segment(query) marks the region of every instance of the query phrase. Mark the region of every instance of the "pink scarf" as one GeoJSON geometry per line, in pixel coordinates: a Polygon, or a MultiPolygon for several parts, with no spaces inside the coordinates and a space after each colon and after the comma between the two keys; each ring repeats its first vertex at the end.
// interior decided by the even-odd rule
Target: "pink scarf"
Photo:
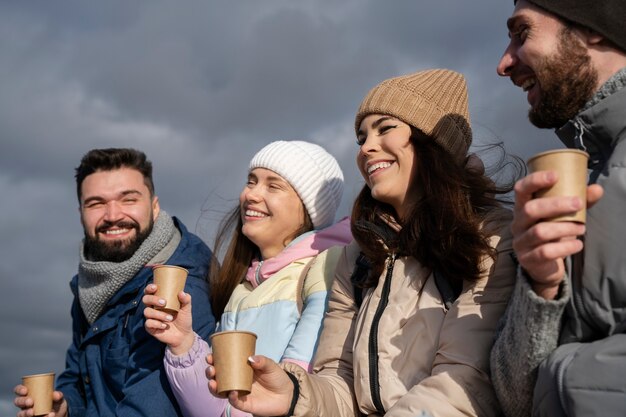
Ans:
{"type": "Polygon", "coordinates": [[[334,246],[344,246],[348,244],[352,241],[352,237],[350,229],[350,217],[345,217],[335,224],[323,229],[310,232],[297,238],[276,256],[262,261],[257,260],[253,260],[246,274],[246,278],[254,288],[271,276],[286,266],[297,260],[314,256],[327,249],[334,246]]]}

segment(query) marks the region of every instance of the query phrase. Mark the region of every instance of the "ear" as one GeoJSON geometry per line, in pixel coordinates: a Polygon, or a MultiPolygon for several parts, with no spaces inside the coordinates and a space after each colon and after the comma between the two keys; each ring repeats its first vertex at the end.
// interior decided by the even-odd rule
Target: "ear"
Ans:
{"type": "Polygon", "coordinates": [[[585,40],[588,45],[597,45],[601,43],[605,40],[605,37],[592,29],[584,28],[582,31],[582,36],[583,34],[585,40]]]}
{"type": "Polygon", "coordinates": [[[156,218],[158,215],[160,211],[159,198],[155,195],[152,200],[152,204],[153,218],[157,219],[156,218]]]}

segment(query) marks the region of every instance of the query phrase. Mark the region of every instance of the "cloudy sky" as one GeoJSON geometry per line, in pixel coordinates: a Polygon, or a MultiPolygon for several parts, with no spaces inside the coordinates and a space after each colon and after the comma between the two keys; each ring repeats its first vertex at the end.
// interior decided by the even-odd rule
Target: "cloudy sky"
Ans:
{"type": "Polygon", "coordinates": [[[525,158],[538,151],[561,146],[551,132],[534,130],[526,120],[526,96],[494,70],[507,41],[505,21],[512,9],[511,0],[387,0],[300,1],[242,0],[137,1],[111,0],[104,2],[3,0],[0,4],[0,203],[2,218],[0,225],[1,344],[0,349],[0,415],[14,415],[12,388],[23,374],[63,370],[65,350],[70,343],[70,294],[68,283],[76,271],[81,233],[72,171],[84,153],[94,147],[134,147],[144,150],[155,165],[155,183],[162,207],[180,218],[210,244],[216,223],[233,204],[244,182],[248,160],[261,146],[276,139],[306,139],[323,145],[340,160],[347,180],[340,215],[345,215],[362,182],[354,166],[355,145],[352,124],[355,111],[367,90],[386,78],[427,68],[446,67],[467,75],[475,143],[503,142],[507,151],[525,158]]]}

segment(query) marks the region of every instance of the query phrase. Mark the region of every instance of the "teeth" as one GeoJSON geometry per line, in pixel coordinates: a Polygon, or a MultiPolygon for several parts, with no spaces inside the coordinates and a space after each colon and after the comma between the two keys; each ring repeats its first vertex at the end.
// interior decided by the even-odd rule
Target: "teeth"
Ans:
{"type": "Polygon", "coordinates": [[[268,216],[264,213],[253,210],[246,210],[245,213],[246,216],[251,217],[265,217],[268,216]]]}
{"type": "Polygon", "coordinates": [[[535,85],[536,81],[535,79],[529,79],[525,81],[524,81],[521,86],[523,90],[524,91],[526,92],[527,91],[535,85]]]}
{"type": "Polygon", "coordinates": [[[105,234],[110,235],[117,235],[125,233],[130,229],[116,229],[114,230],[107,230],[106,229],[105,234]]]}
{"type": "Polygon", "coordinates": [[[367,173],[370,174],[379,169],[387,168],[387,167],[391,166],[391,163],[389,162],[380,162],[375,164],[374,164],[367,167],[367,173]]]}

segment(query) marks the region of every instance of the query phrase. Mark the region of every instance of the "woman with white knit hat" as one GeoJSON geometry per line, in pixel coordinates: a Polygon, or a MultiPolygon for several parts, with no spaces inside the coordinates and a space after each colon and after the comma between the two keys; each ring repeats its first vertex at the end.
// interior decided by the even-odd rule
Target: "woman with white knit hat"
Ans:
{"type": "MultiPolygon", "coordinates": [[[[217,331],[236,330],[252,331],[258,335],[256,351],[278,362],[289,362],[308,372],[315,350],[334,270],[342,247],[352,241],[348,218],[333,225],[335,214],[340,202],[343,189],[343,174],[336,160],[320,146],[304,141],[276,141],[262,148],[251,160],[245,185],[240,195],[239,204],[223,222],[218,233],[214,250],[218,254],[223,243],[229,243],[221,267],[212,269],[210,276],[210,297],[215,317],[221,317],[217,331]]],[[[164,360],[167,375],[184,416],[241,416],[249,414],[231,408],[227,400],[214,397],[209,392],[205,374],[206,364],[205,358],[210,351],[210,345],[192,332],[190,295],[180,294],[181,310],[175,318],[153,308],[160,301],[153,295],[157,286],[147,286],[143,301],[149,307],[144,310],[147,331],[168,345],[164,360]]]]}
{"type": "MultiPolygon", "coordinates": [[[[355,242],[345,248],[338,265],[311,375],[286,362],[279,365],[259,354],[249,359],[255,373],[252,393],[240,398],[236,392],[229,392],[229,402],[236,408],[261,416],[384,416],[388,417],[443,416],[499,416],[499,407],[489,377],[489,353],[499,317],[503,314],[513,285],[515,270],[509,226],[511,215],[495,197],[508,190],[497,187],[467,154],[472,141],[465,80],[459,73],[447,70],[429,70],[385,80],[365,95],[354,121],[357,140],[356,164],[366,183],[354,205],[351,222],[355,242]]],[[[215,368],[207,368],[211,393],[216,391],[215,368]]]]}

